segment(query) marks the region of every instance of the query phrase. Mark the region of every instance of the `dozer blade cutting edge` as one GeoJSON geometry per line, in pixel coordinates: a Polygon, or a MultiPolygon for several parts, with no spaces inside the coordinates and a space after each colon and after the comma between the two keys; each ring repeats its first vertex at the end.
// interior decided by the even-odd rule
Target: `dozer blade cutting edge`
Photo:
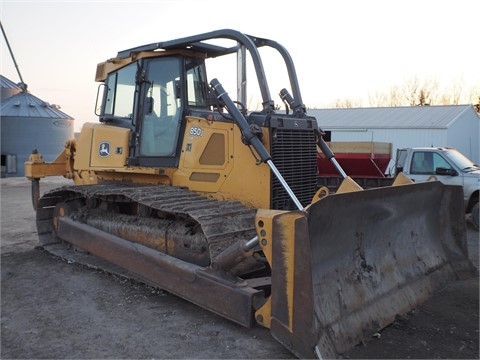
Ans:
{"type": "Polygon", "coordinates": [[[460,187],[445,186],[438,182],[373,189],[328,196],[306,208],[306,212],[260,212],[259,216],[265,236],[259,243],[264,245],[275,239],[271,247],[272,276],[271,315],[270,330],[275,338],[299,357],[334,358],[392,322],[397,314],[403,314],[425,301],[432,293],[453,279],[472,275],[474,270],[466,252],[466,233],[462,199],[460,187]]]}

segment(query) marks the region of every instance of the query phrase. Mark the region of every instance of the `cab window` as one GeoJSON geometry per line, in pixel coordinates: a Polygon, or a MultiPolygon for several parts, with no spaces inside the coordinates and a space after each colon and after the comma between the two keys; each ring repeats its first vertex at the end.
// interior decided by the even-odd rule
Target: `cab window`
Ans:
{"type": "Polygon", "coordinates": [[[180,61],[176,58],[160,58],[151,60],[147,63],[146,82],[146,88],[144,102],[144,111],[141,132],[140,151],[141,155],[148,156],[174,156],[175,152],[178,135],[178,129],[180,125],[181,108],[180,83],[180,61]]]}
{"type": "Polygon", "coordinates": [[[108,115],[123,118],[132,119],[133,115],[133,111],[135,90],[135,77],[137,69],[135,64],[131,64],[121,69],[114,73],[109,75],[106,81],[106,89],[107,93],[106,95],[104,115],[108,115]]]}
{"type": "Polygon", "coordinates": [[[187,98],[189,106],[198,107],[207,107],[207,101],[206,78],[204,68],[202,64],[198,64],[193,59],[189,59],[186,64],[187,72],[186,70],[187,82],[187,98]]]}

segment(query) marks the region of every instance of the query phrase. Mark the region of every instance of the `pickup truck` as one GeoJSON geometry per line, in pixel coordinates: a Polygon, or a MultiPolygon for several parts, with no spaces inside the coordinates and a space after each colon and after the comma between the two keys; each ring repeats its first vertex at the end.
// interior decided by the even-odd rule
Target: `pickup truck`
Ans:
{"type": "Polygon", "coordinates": [[[471,213],[472,218],[472,222],[477,229],[479,228],[479,201],[480,179],[480,167],[454,148],[444,147],[421,147],[417,148],[406,148],[397,150],[396,173],[401,172],[413,181],[418,182],[437,180],[445,184],[458,185],[463,186],[464,197],[464,201],[466,213],[471,213]]]}
{"type": "MultiPolygon", "coordinates": [[[[346,174],[364,188],[387,186],[391,185],[396,175],[401,172],[413,181],[418,182],[437,180],[445,184],[458,185],[463,186],[465,209],[466,213],[471,215],[471,219],[475,228],[479,230],[479,201],[480,179],[480,167],[457,150],[449,147],[426,147],[404,148],[397,149],[394,175],[383,175],[391,156],[391,143],[357,142],[335,142],[328,145],[335,150],[335,158],[346,174]]],[[[318,157],[318,185],[327,187],[334,192],[343,179],[320,151],[318,157]]]]}

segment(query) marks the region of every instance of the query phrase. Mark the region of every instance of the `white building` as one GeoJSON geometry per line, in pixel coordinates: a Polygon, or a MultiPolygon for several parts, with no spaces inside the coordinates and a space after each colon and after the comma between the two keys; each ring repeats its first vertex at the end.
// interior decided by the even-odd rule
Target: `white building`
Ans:
{"type": "Polygon", "coordinates": [[[476,163],[480,164],[480,149],[479,145],[480,129],[480,118],[474,109],[472,105],[449,105],[445,106],[386,107],[382,108],[355,108],[333,109],[311,109],[307,110],[308,115],[316,117],[320,128],[327,133],[327,140],[334,141],[367,141],[392,143],[392,160],[394,160],[397,148],[426,146],[439,147],[453,147],[457,149],[476,163]]]}

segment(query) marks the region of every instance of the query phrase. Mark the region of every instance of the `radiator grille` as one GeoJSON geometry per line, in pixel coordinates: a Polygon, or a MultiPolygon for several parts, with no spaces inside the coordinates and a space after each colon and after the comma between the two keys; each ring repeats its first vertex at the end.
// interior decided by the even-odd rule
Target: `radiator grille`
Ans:
{"type": "MultiPolygon", "coordinates": [[[[303,206],[309,205],[317,189],[317,157],[316,136],[313,129],[277,129],[272,130],[276,135],[272,137],[271,152],[273,162],[303,206]]],[[[283,210],[292,210],[297,208],[277,178],[272,174],[272,194],[271,192],[272,209],[283,210]]]]}

